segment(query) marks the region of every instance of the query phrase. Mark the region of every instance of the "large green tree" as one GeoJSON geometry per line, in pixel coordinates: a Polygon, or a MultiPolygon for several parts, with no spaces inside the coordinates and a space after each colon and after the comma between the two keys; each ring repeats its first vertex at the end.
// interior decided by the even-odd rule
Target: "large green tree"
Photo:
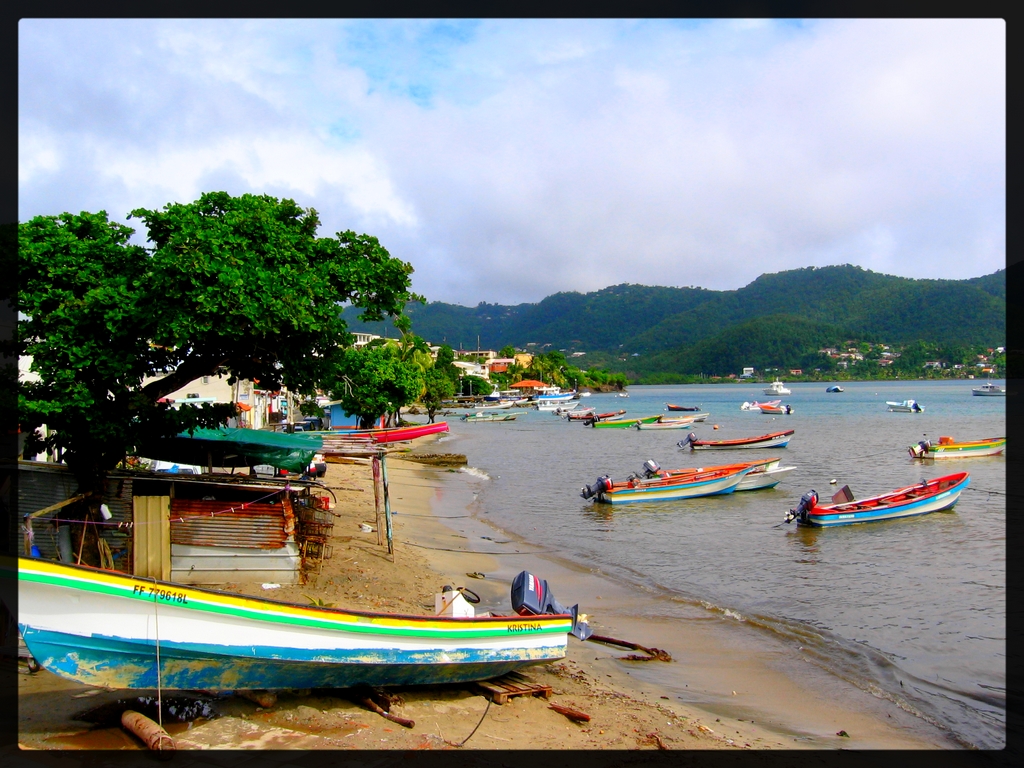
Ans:
{"type": "Polygon", "coordinates": [[[333,398],[341,401],[342,406],[348,413],[360,416],[360,427],[374,427],[381,417],[390,414],[397,415],[400,408],[415,401],[423,390],[423,372],[416,364],[402,360],[398,349],[393,345],[372,343],[361,349],[345,349],[337,371],[337,378],[331,388],[333,398]]]}
{"type": "Polygon", "coordinates": [[[227,372],[230,377],[259,380],[264,389],[284,386],[302,395],[333,379],[351,338],[340,312],[345,303],[359,308],[368,320],[400,315],[410,294],[411,265],[391,257],[375,238],[345,230],[334,237],[319,237],[317,212],[271,196],[214,192],[186,204],[172,203],[159,210],[137,209],[130,215],[147,225],[147,245],[132,244],[133,229],[108,220],[106,212],[39,216],[19,225],[18,297],[19,323],[18,355],[30,355],[36,380],[19,384],[21,431],[29,433],[29,450],[57,448],[81,480],[95,481],[141,442],[194,427],[220,424],[234,406],[168,408],[160,399],[201,376],[227,372]],[[44,423],[52,430],[44,440],[36,430],[44,423]]]}
{"type": "Polygon", "coordinates": [[[444,371],[437,368],[431,368],[424,373],[424,390],[420,400],[427,410],[429,423],[433,423],[437,411],[445,400],[451,399],[455,393],[455,385],[452,380],[444,371]]]}

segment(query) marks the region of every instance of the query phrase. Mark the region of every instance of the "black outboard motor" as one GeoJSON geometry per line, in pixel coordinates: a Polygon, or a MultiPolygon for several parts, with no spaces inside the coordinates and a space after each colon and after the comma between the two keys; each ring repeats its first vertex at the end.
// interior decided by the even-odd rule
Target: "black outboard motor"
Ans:
{"type": "Polygon", "coordinates": [[[816,507],[818,500],[818,496],[815,490],[811,490],[802,496],[796,508],[790,510],[786,515],[785,522],[789,523],[793,520],[798,518],[802,522],[806,522],[807,513],[816,507]]]}
{"type": "Polygon", "coordinates": [[[593,633],[587,622],[585,616],[581,619],[578,609],[578,604],[566,609],[555,599],[548,586],[547,582],[526,571],[522,571],[513,580],[511,586],[511,601],[513,609],[519,616],[544,615],[571,615],[573,620],[571,634],[584,641],[593,633]]]}
{"type": "Polygon", "coordinates": [[[657,477],[661,467],[653,460],[648,460],[643,463],[644,477],[648,479],[657,477]]]}
{"type": "Polygon", "coordinates": [[[681,440],[677,443],[678,447],[685,449],[685,448],[690,447],[692,448],[691,444],[695,442],[698,439],[695,433],[691,431],[685,438],[681,440]]]}
{"type": "Polygon", "coordinates": [[[581,490],[581,497],[585,499],[589,499],[597,495],[602,492],[610,490],[613,484],[608,475],[598,477],[594,484],[588,486],[584,486],[581,490]]]}

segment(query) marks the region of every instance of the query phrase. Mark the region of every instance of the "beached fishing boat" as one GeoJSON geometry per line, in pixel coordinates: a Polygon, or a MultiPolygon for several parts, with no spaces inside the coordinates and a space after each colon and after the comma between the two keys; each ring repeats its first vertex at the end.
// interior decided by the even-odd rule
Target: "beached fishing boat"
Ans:
{"type": "Polygon", "coordinates": [[[745,401],[740,405],[740,410],[753,411],[757,412],[763,406],[776,406],[780,404],[781,400],[777,399],[763,402],[754,401],[750,402],[745,401]]]}
{"type": "Polygon", "coordinates": [[[450,427],[444,421],[439,422],[392,428],[356,429],[334,429],[329,433],[333,435],[339,434],[354,437],[370,437],[374,442],[383,444],[411,440],[427,435],[448,432],[450,427]]]}
{"type": "Polygon", "coordinates": [[[99,687],[189,690],[348,688],[357,685],[415,685],[483,680],[530,665],[564,658],[568,633],[584,639],[590,631],[574,607],[567,611],[550,599],[555,615],[535,615],[513,582],[513,610],[528,615],[474,617],[418,616],[364,612],[283,602],[137,577],[117,572],[18,557],[18,627],[30,653],[41,666],[62,677],[99,687]]]}
{"type": "Polygon", "coordinates": [[[791,390],[785,387],[782,381],[777,379],[762,391],[764,394],[770,396],[783,396],[791,394],[791,390]]]}
{"type": "Polygon", "coordinates": [[[901,402],[891,401],[886,401],[887,410],[891,412],[897,412],[920,413],[924,411],[924,407],[914,400],[910,399],[901,402]]]}
{"type": "Polygon", "coordinates": [[[684,411],[695,412],[700,410],[700,406],[694,407],[684,406],[666,403],[667,410],[672,411],[684,411]]]}
{"type": "Polygon", "coordinates": [[[647,423],[639,421],[636,424],[637,429],[645,430],[674,429],[690,429],[695,422],[694,417],[681,417],[675,418],[663,416],[654,421],[647,423]]]}
{"type": "Polygon", "coordinates": [[[689,448],[693,450],[720,449],[773,448],[786,447],[795,430],[787,430],[754,437],[739,438],[728,440],[700,440],[695,433],[691,433],[677,444],[681,448],[689,448]]]}
{"type": "Polygon", "coordinates": [[[972,388],[972,396],[1005,396],[1006,392],[1004,388],[991,382],[987,382],[979,387],[972,388]]]}
{"type": "Polygon", "coordinates": [[[608,476],[599,477],[594,484],[581,489],[581,496],[586,499],[594,498],[599,502],[617,504],[646,501],[668,501],[731,493],[749,471],[749,467],[728,469],[712,469],[696,472],[689,476],[663,480],[655,478],[643,480],[635,475],[623,482],[612,482],[608,476]]]}
{"type": "Polygon", "coordinates": [[[461,419],[467,423],[490,422],[497,422],[514,421],[518,416],[519,412],[506,412],[494,413],[486,411],[463,415],[461,419]]]}
{"type": "Polygon", "coordinates": [[[951,436],[940,436],[937,443],[926,440],[907,448],[912,458],[923,459],[954,459],[998,455],[1004,451],[1006,444],[1006,437],[985,438],[980,440],[956,442],[951,436]]]}
{"type": "Polygon", "coordinates": [[[788,404],[784,405],[764,405],[759,406],[760,412],[765,414],[780,415],[788,415],[792,413],[792,406],[788,404]]]}
{"type": "Polygon", "coordinates": [[[645,462],[640,474],[633,473],[628,479],[639,485],[654,481],[686,480],[696,473],[723,470],[750,469],[733,491],[737,492],[771,488],[777,485],[795,466],[780,466],[780,458],[771,458],[721,465],[671,470],[664,470],[652,460],[645,462]]]}
{"type": "Polygon", "coordinates": [[[960,494],[969,484],[969,473],[962,472],[929,480],[866,499],[819,506],[817,493],[813,490],[802,496],[796,508],[789,511],[784,520],[788,523],[795,519],[801,525],[828,527],[922,515],[951,508],[957,501],[960,494]]]}
{"type": "Polygon", "coordinates": [[[635,419],[628,418],[606,419],[593,419],[586,422],[595,428],[616,429],[631,428],[635,427],[638,423],[653,423],[659,419],[661,415],[654,415],[635,419]]]}

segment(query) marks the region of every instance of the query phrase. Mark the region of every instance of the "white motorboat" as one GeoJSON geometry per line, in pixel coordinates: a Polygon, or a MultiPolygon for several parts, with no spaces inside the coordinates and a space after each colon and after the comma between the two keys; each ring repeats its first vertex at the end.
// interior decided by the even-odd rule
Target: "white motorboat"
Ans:
{"type": "Polygon", "coordinates": [[[1004,388],[991,382],[987,382],[979,387],[972,388],[972,394],[975,396],[1005,396],[1006,392],[1004,388]]]}
{"type": "Polygon", "coordinates": [[[911,398],[902,402],[886,401],[887,410],[891,412],[897,412],[920,413],[924,411],[924,407],[911,398]]]}
{"type": "Polygon", "coordinates": [[[765,395],[774,396],[790,395],[792,391],[785,387],[781,380],[777,379],[762,391],[765,395]]]}

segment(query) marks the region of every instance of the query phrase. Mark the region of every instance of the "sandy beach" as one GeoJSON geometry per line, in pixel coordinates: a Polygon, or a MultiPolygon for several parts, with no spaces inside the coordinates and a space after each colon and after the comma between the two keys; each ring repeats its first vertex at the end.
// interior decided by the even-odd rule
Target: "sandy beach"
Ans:
{"type": "MultiPolygon", "coordinates": [[[[375,526],[372,478],[366,463],[331,463],[323,481],[335,494],[332,554],[305,584],[267,588],[260,584],[221,584],[225,590],[283,600],[388,612],[433,613],[435,593],[444,585],[468,587],[482,598],[476,610],[510,613],[509,588],[512,577],[524,568],[548,580],[562,604],[579,603],[597,633],[669,651],[673,661],[625,661],[626,649],[569,638],[568,654],[563,661],[529,668],[524,674],[537,685],[550,687],[550,697],[523,695],[495,705],[474,685],[393,689],[390,713],[415,722],[411,728],[386,719],[340,692],[300,691],[279,694],[273,706],[263,707],[241,696],[219,697],[210,704],[217,716],[180,724],[164,722],[179,749],[592,749],[625,750],[932,749],[954,748],[937,731],[931,735],[914,717],[869,694],[839,697],[813,674],[805,685],[796,660],[770,650],[754,650],[741,636],[707,620],[666,627],[630,618],[628,593],[610,580],[501,535],[473,516],[473,496],[451,469],[428,467],[394,453],[388,457],[390,497],[394,514],[394,559],[365,526],[375,526]],[[693,691],[720,696],[721,706],[701,708],[658,686],[659,666],[680,664],[693,691]],[[551,708],[552,703],[586,714],[590,720],[581,723],[551,708]]],[[[23,749],[142,749],[141,743],[114,723],[78,721],[81,712],[107,705],[114,709],[141,692],[94,690],[41,671],[29,674],[22,664],[19,676],[19,746],[23,749]]],[[[430,454],[433,438],[424,438],[413,452],[430,454]]]]}

